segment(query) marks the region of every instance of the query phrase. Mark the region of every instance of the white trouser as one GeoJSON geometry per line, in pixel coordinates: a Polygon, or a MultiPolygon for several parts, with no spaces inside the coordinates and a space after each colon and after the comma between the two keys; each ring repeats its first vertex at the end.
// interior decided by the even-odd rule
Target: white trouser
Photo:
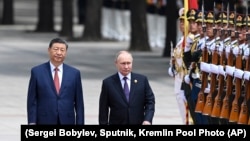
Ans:
{"type": "Polygon", "coordinates": [[[187,121],[186,116],[186,111],[187,113],[186,109],[186,105],[187,101],[185,95],[184,96],[184,91],[182,90],[180,90],[179,93],[176,93],[176,98],[178,106],[182,121],[183,121],[183,124],[186,124],[186,119],[187,121]]]}

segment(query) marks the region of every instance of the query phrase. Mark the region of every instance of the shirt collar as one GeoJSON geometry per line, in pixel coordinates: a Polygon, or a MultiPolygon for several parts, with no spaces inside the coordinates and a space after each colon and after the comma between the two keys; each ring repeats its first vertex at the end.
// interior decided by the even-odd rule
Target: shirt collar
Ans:
{"type": "Polygon", "coordinates": [[[127,77],[129,81],[130,79],[131,81],[131,74],[130,72],[127,76],[123,76],[119,71],[118,73],[120,80],[123,80],[123,77],[127,77]]]}
{"type": "MultiPolygon", "coordinates": [[[[51,62],[50,60],[50,66],[52,73],[54,71],[55,67],[51,62]]],[[[62,64],[58,66],[59,71],[62,71],[63,65],[64,64],[62,64]]]]}

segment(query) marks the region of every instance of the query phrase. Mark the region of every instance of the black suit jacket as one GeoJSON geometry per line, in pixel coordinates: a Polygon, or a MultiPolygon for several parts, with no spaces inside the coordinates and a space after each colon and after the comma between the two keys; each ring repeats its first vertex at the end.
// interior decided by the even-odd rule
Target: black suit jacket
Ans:
{"type": "Polygon", "coordinates": [[[126,124],[142,124],[142,122],[146,120],[152,123],[153,118],[155,110],[155,97],[153,92],[149,84],[147,77],[135,73],[131,73],[131,82],[129,102],[126,99],[119,77],[118,73],[117,73],[103,80],[99,102],[99,125],[126,124]]]}

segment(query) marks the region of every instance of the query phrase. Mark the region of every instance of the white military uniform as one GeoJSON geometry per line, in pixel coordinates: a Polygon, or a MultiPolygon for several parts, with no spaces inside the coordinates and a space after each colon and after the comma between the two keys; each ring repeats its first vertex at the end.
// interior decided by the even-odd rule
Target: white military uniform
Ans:
{"type": "Polygon", "coordinates": [[[174,57],[175,61],[174,67],[175,69],[174,71],[171,65],[168,72],[170,76],[174,77],[175,82],[174,83],[174,93],[175,93],[178,106],[181,116],[184,125],[185,123],[186,125],[186,106],[187,102],[186,98],[184,94],[184,90],[181,90],[181,86],[183,81],[184,74],[183,63],[184,63],[182,59],[183,47],[182,48],[183,37],[181,37],[181,38],[174,49],[174,51],[172,55],[174,57]]]}

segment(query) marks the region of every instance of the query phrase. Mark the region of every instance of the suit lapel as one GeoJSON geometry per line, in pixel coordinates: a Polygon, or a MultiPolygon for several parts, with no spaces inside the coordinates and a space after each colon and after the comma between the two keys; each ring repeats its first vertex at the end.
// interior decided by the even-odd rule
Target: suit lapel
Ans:
{"type": "Polygon", "coordinates": [[[68,67],[64,64],[63,65],[63,72],[61,85],[59,93],[60,96],[62,94],[66,84],[69,73],[68,69],[67,71],[68,67]]]}
{"type": "Polygon", "coordinates": [[[51,88],[54,92],[54,94],[57,94],[53,79],[53,77],[51,71],[50,63],[48,61],[45,66],[45,72],[44,73],[46,77],[48,77],[47,81],[48,79],[49,81],[51,88]]]}
{"type": "Polygon", "coordinates": [[[130,86],[130,92],[129,101],[133,100],[133,98],[135,94],[134,91],[135,93],[136,86],[138,82],[138,81],[134,75],[135,74],[131,73],[131,77],[130,86]]]}

